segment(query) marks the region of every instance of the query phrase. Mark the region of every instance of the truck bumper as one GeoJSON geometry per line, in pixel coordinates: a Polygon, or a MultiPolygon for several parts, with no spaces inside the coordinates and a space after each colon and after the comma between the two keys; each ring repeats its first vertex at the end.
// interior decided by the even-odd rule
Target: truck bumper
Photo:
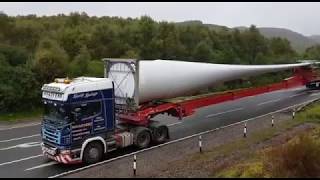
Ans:
{"type": "Polygon", "coordinates": [[[82,163],[82,160],[79,158],[72,158],[73,156],[72,151],[70,151],[66,153],[57,153],[57,150],[46,146],[42,143],[41,146],[43,155],[48,158],[60,163],[65,164],[77,164],[82,163]]]}

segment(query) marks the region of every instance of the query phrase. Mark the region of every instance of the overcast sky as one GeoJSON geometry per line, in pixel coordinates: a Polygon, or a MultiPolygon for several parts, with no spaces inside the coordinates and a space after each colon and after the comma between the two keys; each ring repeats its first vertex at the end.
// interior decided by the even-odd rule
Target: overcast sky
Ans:
{"type": "Polygon", "coordinates": [[[320,34],[320,3],[316,2],[303,3],[293,2],[289,3],[267,2],[241,2],[237,3],[233,2],[202,2],[198,3],[176,2],[136,2],[132,3],[128,2],[72,2],[68,3],[58,2],[36,2],[32,3],[24,2],[0,2],[0,11],[12,16],[17,15],[22,15],[35,14],[40,16],[45,15],[55,15],[61,13],[67,14],[71,12],[85,12],[91,16],[106,16],[139,17],[143,15],[147,15],[158,21],[171,21],[178,22],[188,20],[200,20],[204,23],[223,25],[230,27],[256,25],[259,27],[276,27],[287,28],[306,35],[320,34]]]}

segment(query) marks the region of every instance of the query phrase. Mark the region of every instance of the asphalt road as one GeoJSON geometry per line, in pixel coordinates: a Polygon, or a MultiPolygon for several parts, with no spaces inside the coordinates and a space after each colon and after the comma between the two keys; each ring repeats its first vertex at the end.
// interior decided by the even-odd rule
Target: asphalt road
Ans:
{"type": "MultiPolygon", "coordinates": [[[[283,91],[278,91],[262,95],[244,98],[198,109],[195,114],[180,121],[172,117],[168,117],[164,115],[159,116],[155,119],[165,123],[168,124],[171,137],[172,140],[177,139],[200,132],[234,123],[265,114],[294,105],[315,99],[320,98],[320,91],[315,91],[311,92],[302,87],[283,91]]],[[[48,177],[81,167],[81,165],[68,165],[57,164],[52,161],[46,161],[42,155],[40,145],[41,140],[39,134],[40,124],[23,127],[15,127],[8,129],[0,129],[0,177],[48,177]]],[[[117,155],[127,153],[125,152],[119,152],[117,155]]]]}

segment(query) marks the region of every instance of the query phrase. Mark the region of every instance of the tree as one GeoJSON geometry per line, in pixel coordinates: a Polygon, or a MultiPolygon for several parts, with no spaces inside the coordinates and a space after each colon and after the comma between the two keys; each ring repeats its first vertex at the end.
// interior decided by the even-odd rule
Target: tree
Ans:
{"type": "Polygon", "coordinates": [[[6,45],[0,44],[0,55],[4,56],[4,59],[2,60],[6,60],[11,66],[15,66],[19,65],[24,64],[26,63],[29,57],[29,55],[27,51],[25,49],[13,46],[6,45]]]}
{"type": "Polygon", "coordinates": [[[23,65],[13,67],[7,64],[8,65],[1,64],[0,69],[0,100],[1,98],[0,105],[0,113],[8,112],[12,112],[22,110],[30,110],[35,107],[39,105],[40,102],[39,95],[40,97],[39,84],[35,78],[36,76],[30,69],[23,65]]]}
{"type": "Polygon", "coordinates": [[[319,60],[320,58],[320,45],[315,45],[317,46],[314,46],[307,48],[305,52],[304,53],[303,57],[307,59],[315,59],[319,60]]]}
{"type": "Polygon", "coordinates": [[[127,58],[138,59],[140,57],[137,51],[133,50],[129,50],[125,52],[125,54],[120,57],[122,58],[127,58]]]}
{"type": "Polygon", "coordinates": [[[158,50],[159,58],[166,59],[178,59],[182,57],[184,49],[184,47],[180,41],[179,32],[177,31],[177,27],[173,24],[171,23],[163,22],[159,24],[159,26],[157,35],[155,38],[156,43],[155,48],[158,50]]]}
{"type": "Polygon", "coordinates": [[[266,54],[267,54],[268,49],[266,41],[266,39],[260,34],[258,29],[253,25],[249,28],[249,29],[244,32],[242,36],[243,38],[244,53],[244,57],[247,58],[249,63],[252,64],[259,64],[264,63],[258,60],[257,58],[258,56],[258,53],[260,57],[266,54]]]}
{"type": "Polygon", "coordinates": [[[159,53],[155,47],[156,47],[156,41],[155,37],[156,33],[156,24],[150,17],[146,16],[142,16],[139,21],[139,27],[137,37],[138,46],[140,50],[140,54],[141,58],[146,59],[153,59],[158,58],[157,56],[159,53]]]}
{"type": "Polygon", "coordinates": [[[12,19],[6,14],[2,12],[0,12],[0,39],[3,43],[4,42],[9,39],[13,37],[11,31],[13,29],[14,25],[13,19],[12,19]]]}
{"type": "Polygon", "coordinates": [[[270,50],[272,54],[271,56],[272,60],[271,63],[287,63],[294,62],[294,58],[296,57],[296,53],[291,46],[289,41],[287,39],[277,38],[271,38],[270,41],[270,50]]]}
{"type": "Polygon", "coordinates": [[[203,41],[199,42],[201,43],[198,43],[193,52],[193,55],[194,61],[206,62],[210,61],[210,58],[211,60],[213,56],[212,55],[212,51],[210,47],[207,42],[203,41]]]}
{"type": "Polygon", "coordinates": [[[65,51],[58,45],[56,41],[49,39],[45,39],[40,42],[40,43],[39,47],[36,52],[35,59],[35,64],[34,66],[35,70],[39,76],[40,83],[41,82],[46,83],[50,82],[55,78],[66,75],[66,69],[68,62],[68,57],[65,51]]]}
{"type": "Polygon", "coordinates": [[[73,77],[82,76],[88,72],[88,64],[91,59],[90,53],[89,53],[87,48],[85,47],[87,46],[83,46],[80,50],[80,52],[70,64],[69,67],[69,73],[71,77],[73,77]]]}
{"type": "Polygon", "coordinates": [[[79,28],[67,28],[63,30],[59,34],[59,41],[62,47],[67,53],[70,58],[71,59],[72,59],[78,54],[79,54],[81,46],[82,46],[83,42],[82,43],[80,39],[81,37],[81,33],[79,28]]]}
{"type": "MultiPolygon", "coordinates": [[[[1,81],[0,90],[1,108],[6,107],[8,111],[16,109],[19,103],[27,101],[35,101],[40,99],[39,88],[41,84],[50,82],[56,77],[72,76],[72,77],[85,75],[103,77],[103,62],[99,60],[106,57],[117,58],[158,59],[172,59],[188,61],[195,61],[213,63],[244,64],[257,64],[286,63],[297,58],[298,55],[291,46],[288,40],[279,38],[268,39],[261,35],[255,25],[244,31],[235,29],[223,28],[204,24],[200,22],[180,23],[158,22],[147,16],[143,16],[139,18],[104,17],[89,16],[85,13],[74,12],[67,15],[63,14],[37,17],[36,15],[18,16],[12,17],[0,12],[0,77],[1,81]],[[19,94],[18,89],[32,93],[32,94],[19,94]],[[23,76],[19,81],[15,76],[23,76]]],[[[303,55],[309,59],[320,59],[320,46],[315,46],[307,49],[303,55]]],[[[265,82],[258,78],[258,82],[265,82]]]]}
{"type": "Polygon", "coordinates": [[[105,24],[101,24],[101,25],[96,26],[92,34],[88,44],[88,48],[91,53],[92,54],[94,59],[99,59],[107,57],[112,57],[116,58],[122,56],[120,55],[124,54],[125,48],[121,42],[118,35],[117,27],[105,24]]]}
{"type": "Polygon", "coordinates": [[[10,33],[10,39],[9,41],[11,45],[22,47],[26,49],[31,53],[33,53],[39,42],[40,38],[41,35],[44,30],[44,28],[42,24],[36,21],[27,19],[17,19],[14,25],[15,26],[11,28],[10,33]]]}

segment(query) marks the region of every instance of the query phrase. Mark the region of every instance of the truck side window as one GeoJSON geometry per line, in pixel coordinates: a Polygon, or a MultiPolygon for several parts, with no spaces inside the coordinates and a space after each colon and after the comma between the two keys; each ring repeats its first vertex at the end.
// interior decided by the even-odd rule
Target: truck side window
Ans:
{"type": "Polygon", "coordinates": [[[101,112],[101,102],[90,102],[92,103],[88,103],[86,107],[86,112],[85,110],[83,114],[85,117],[83,118],[85,118],[96,115],[97,114],[101,112]]]}
{"type": "Polygon", "coordinates": [[[80,119],[84,119],[95,115],[101,112],[101,102],[88,102],[90,103],[85,103],[79,104],[73,107],[72,113],[73,112],[78,114],[78,118],[80,119]]]}

